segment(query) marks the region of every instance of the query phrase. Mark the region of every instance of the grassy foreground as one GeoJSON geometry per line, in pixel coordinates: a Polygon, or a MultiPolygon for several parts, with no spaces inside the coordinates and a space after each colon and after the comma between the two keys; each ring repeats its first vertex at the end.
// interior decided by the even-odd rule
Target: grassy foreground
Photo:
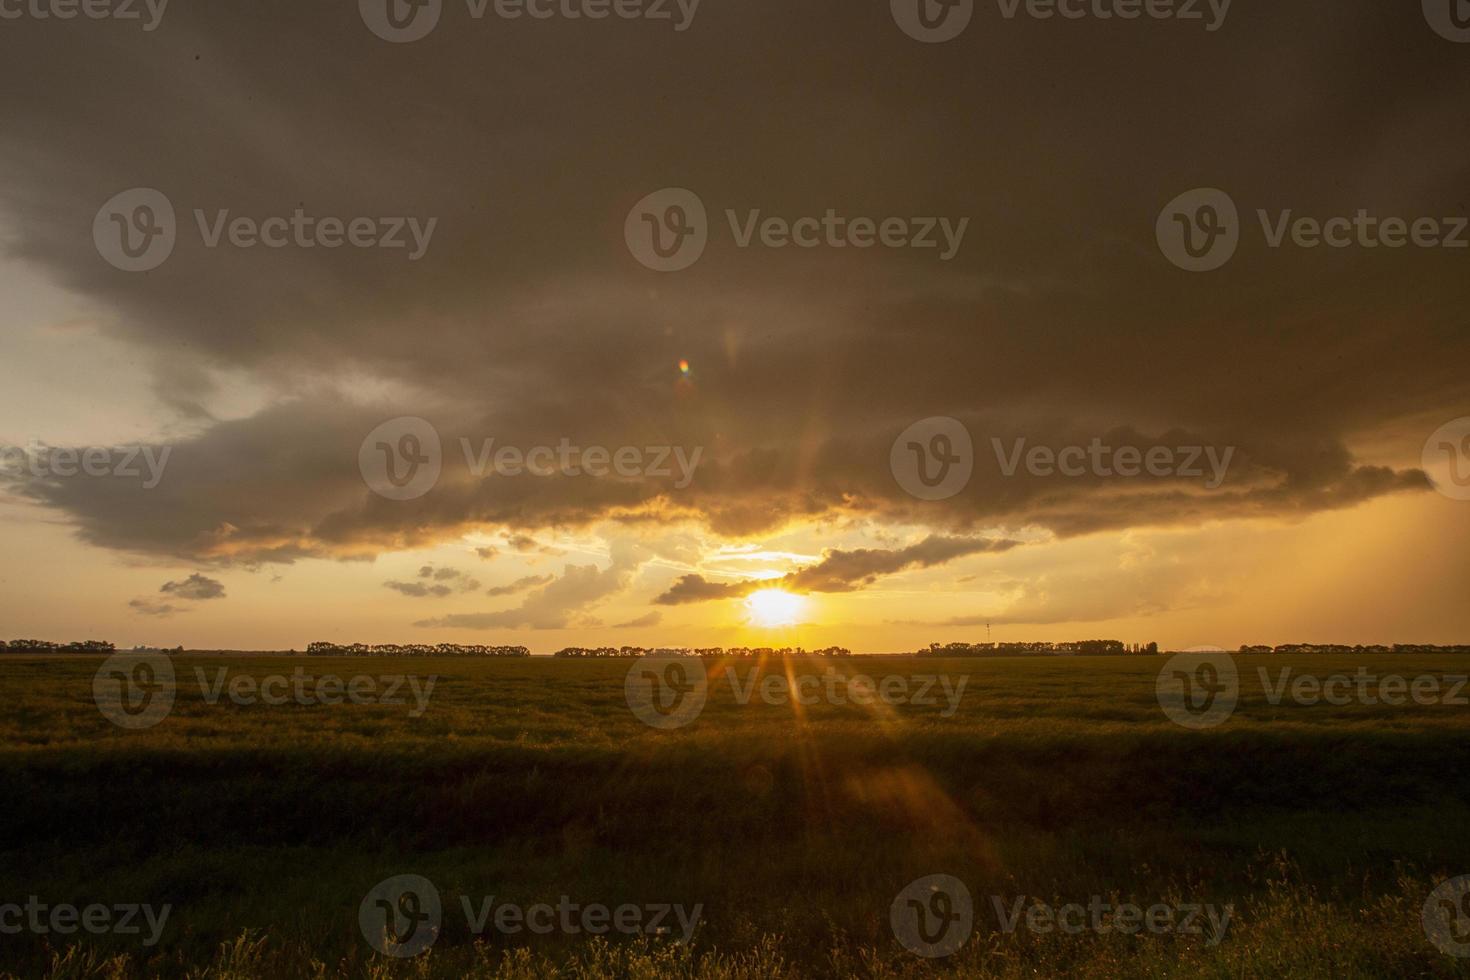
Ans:
{"type": "MultiPolygon", "coordinates": [[[[625,661],[184,657],[175,658],[178,694],[171,714],[148,730],[123,731],[98,712],[91,684],[101,658],[5,658],[0,673],[0,902],[170,904],[172,912],[155,946],[119,935],[0,934],[0,975],[72,977],[901,977],[952,973],[966,976],[1213,977],[1470,976],[1470,960],[1446,956],[1426,938],[1420,910],[1437,881],[1470,872],[1470,708],[1451,705],[1271,705],[1255,670],[1285,666],[1278,658],[1241,658],[1242,702],[1230,720],[1212,730],[1188,731],[1165,718],[1154,693],[1162,658],[935,660],[853,658],[832,667],[873,677],[939,674],[966,687],[951,716],[941,690],[934,705],[738,703],[722,667],[712,667],[708,707],[686,728],[660,732],[640,722],[624,699],[625,661]],[[490,896],[503,903],[698,904],[701,916],[689,946],[658,937],[474,933],[460,905],[490,896]],[[1225,936],[1005,931],[992,902],[1086,903],[1094,895],[1113,902],[1231,905],[1225,936]],[[438,675],[421,717],[407,704],[210,704],[195,677],[290,675],[298,666],[309,676],[438,675]],[[411,960],[392,960],[369,947],[358,927],[359,904],[379,880],[404,873],[426,876],[444,897],[443,929],[431,950],[411,960]],[[900,946],[890,925],[889,904],[911,880],[940,872],[962,880],[974,898],[974,933],[953,957],[925,961],[900,946]]],[[[1364,665],[1381,675],[1466,674],[1465,660],[1385,657],[1364,665]]],[[[1324,656],[1290,663],[1298,674],[1354,673],[1359,663],[1324,656]]],[[[771,664],[765,673],[824,673],[826,663],[771,664]]],[[[742,688],[756,664],[731,664],[742,688]]]]}

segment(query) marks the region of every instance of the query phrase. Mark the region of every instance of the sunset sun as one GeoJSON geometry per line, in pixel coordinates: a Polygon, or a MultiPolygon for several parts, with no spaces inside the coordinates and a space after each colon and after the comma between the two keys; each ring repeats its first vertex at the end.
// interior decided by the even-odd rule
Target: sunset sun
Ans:
{"type": "Polygon", "coordinates": [[[806,610],[807,602],[805,597],[792,594],[780,589],[772,588],[758,591],[747,597],[745,604],[749,621],[753,626],[772,628],[793,626],[801,621],[806,610]]]}

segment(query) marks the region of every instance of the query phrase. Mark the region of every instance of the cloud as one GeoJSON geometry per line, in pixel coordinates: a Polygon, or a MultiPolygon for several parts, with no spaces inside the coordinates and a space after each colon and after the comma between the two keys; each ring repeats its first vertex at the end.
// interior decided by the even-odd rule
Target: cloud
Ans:
{"type": "Polygon", "coordinates": [[[632,629],[649,628],[660,625],[662,621],[662,613],[656,610],[627,621],[615,624],[614,628],[623,629],[632,629]]]}
{"type": "Polygon", "coordinates": [[[820,563],[784,577],[780,585],[793,591],[830,593],[856,591],[871,584],[880,577],[915,568],[924,568],[946,563],[961,557],[983,553],[1001,553],[1017,546],[1020,542],[1008,540],[956,538],[931,535],[914,545],[897,550],[861,549],[848,551],[828,550],[820,563]]]}
{"type": "Polygon", "coordinates": [[[161,586],[159,591],[181,599],[202,600],[221,598],[225,597],[225,588],[221,582],[195,572],[183,581],[170,581],[161,586]]]}
{"type": "Polygon", "coordinates": [[[159,589],[160,594],[167,596],[168,600],[151,597],[141,597],[130,600],[129,605],[137,614],[163,618],[190,611],[189,603],[225,598],[224,583],[199,573],[195,573],[183,580],[165,582],[159,589]],[[179,605],[174,601],[182,601],[187,604],[179,605]]]}
{"type": "Polygon", "coordinates": [[[129,606],[138,614],[165,618],[175,614],[189,612],[187,608],[182,607],[149,598],[137,598],[129,601],[129,606]]]}
{"type": "Polygon", "coordinates": [[[529,589],[547,584],[554,580],[554,575],[535,575],[522,577],[507,585],[492,587],[486,590],[486,595],[494,597],[513,595],[523,592],[529,589]]]}
{"type": "Polygon", "coordinates": [[[485,613],[459,614],[418,621],[414,625],[419,627],[475,629],[480,630],[503,628],[562,629],[588,621],[588,610],[598,602],[627,588],[648,553],[642,547],[624,542],[613,543],[610,566],[604,569],[594,565],[568,565],[558,579],[526,596],[520,605],[512,609],[485,613]]]}
{"type": "Polygon", "coordinates": [[[1284,3],[1259,14],[1261,31],[1297,39],[1291,100],[1261,80],[1258,34],[1230,31],[1164,46],[1145,30],[1107,45],[1026,30],[966,39],[1022,63],[1066,62],[1059,86],[1031,86],[992,106],[978,128],[964,99],[914,101],[913,92],[992,88],[994,57],[945,60],[838,0],[798,5],[730,4],[674,49],[650,31],[566,52],[563,32],[440,30],[432,59],[390,58],[348,4],[272,4],[269,18],[216,4],[170,9],[168,29],[131,39],[91,32],[33,31],[0,62],[5,90],[46,89],[0,108],[7,252],[103,311],[104,331],[154,370],[174,453],[161,483],[7,474],[7,488],[67,520],[85,542],[133,555],[219,564],[365,558],[507,528],[507,550],[530,552],[550,529],[686,519],[735,538],[826,517],[853,517],[951,535],[1034,526],[1060,536],[1249,519],[1292,520],[1427,486],[1412,464],[1425,436],[1416,419],[1462,413],[1470,281],[1455,250],[1273,249],[1249,240],[1229,267],[1209,276],[1180,275],[1152,241],[1159,207],[1208,173],[1251,216],[1256,207],[1293,207],[1298,214],[1460,214],[1470,137],[1457,94],[1463,58],[1410,12],[1345,8],[1324,33],[1313,9],[1284,3]],[[1138,444],[1237,446],[1230,479],[1214,492],[1193,481],[1001,476],[988,451],[991,436],[1057,447],[1101,437],[1138,444]],[[963,250],[947,263],[930,250],[736,248],[719,221],[726,208],[783,217],[943,215],[973,219],[963,250]],[[410,215],[441,218],[430,252],[414,264],[392,249],[205,248],[193,213],[288,217],[298,205],[311,216],[410,215]],[[661,477],[473,477],[457,442],[491,437],[513,446],[703,447],[704,460],[685,489],[661,477]],[[658,183],[648,160],[673,159],[715,218],[708,253],[684,274],[658,277],[634,263],[623,242],[623,216],[658,183]],[[180,217],[175,253],[148,276],[123,275],[100,261],[88,230],[101,203],[129,186],[157,187],[180,217]],[[443,434],[444,476],[428,495],[405,503],[374,497],[356,469],[362,437],[398,414],[430,418],[443,434]],[[975,437],[976,473],[966,490],[947,501],[914,501],[892,478],[891,443],[912,422],[938,414],[960,419],[975,437]],[[794,102],[789,71],[753,72],[741,53],[758,44],[772,64],[812,66],[806,43],[842,23],[846,64],[884,64],[885,81],[824,112],[846,69],[824,65],[794,102]],[[492,63],[526,95],[495,109],[493,126],[439,125],[485,114],[484,92],[461,83],[492,63]],[[1370,46],[1388,53],[1380,78],[1344,99],[1339,66],[1370,46]],[[247,378],[263,407],[240,413],[214,409],[217,373],[247,378]],[[865,151],[872,131],[903,134],[906,166],[886,167],[865,151]],[[551,162],[584,157],[595,132],[598,163],[570,186],[546,176],[551,162]],[[1381,429],[1406,451],[1391,465],[1361,457],[1364,434],[1381,429]],[[1159,104],[1155,78],[1196,78],[1149,114],[1125,108],[1159,104]],[[720,140],[689,139],[694,116],[726,119],[720,140]],[[1036,134],[1038,118],[1088,152],[1067,154],[1036,134]],[[197,117],[238,120],[177,142],[180,126],[197,117]],[[804,124],[774,126],[749,105],[781,106],[804,124]],[[1341,132],[1383,134],[1344,151],[1341,132]],[[1067,83],[1107,75],[1106,89],[1067,83]],[[491,194],[481,163],[496,159],[491,194]]]}
{"type": "Polygon", "coordinates": [[[462,593],[476,591],[480,586],[480,582],[466,573],[451,567],[435,567],[430,564],[420,568],[417,582],[388,581],[384,583],[385,587],[395,590],[404,595],[417,598],[443,598],[458,592],[462,593]]]}
{"type": "Polygon", "coordinates": [[[857,591],[870,585],[880,577],[912,569],[939,565],[967,555],[1005,552],[1018,545],[1016,541],[979,538],[960,538],[931,535],[916,544],[896,550],[866,549],[825,551],[822,561],[776,579],[754,579],[731,583],[712,582],[697,574],[686,574],[654,601],[661,605],[679,605],[742,596],[761,589],[780,588],[792,591],[834,593],[857,591]]]}
{"type": "Polygon", "coordinates": [[[384,583],[385,587],[399,592],[407,596],[418,598],[433,597],[442,598],[453,594],[454,590],[445,585],[413,582],[389,581],[384,583]]]}

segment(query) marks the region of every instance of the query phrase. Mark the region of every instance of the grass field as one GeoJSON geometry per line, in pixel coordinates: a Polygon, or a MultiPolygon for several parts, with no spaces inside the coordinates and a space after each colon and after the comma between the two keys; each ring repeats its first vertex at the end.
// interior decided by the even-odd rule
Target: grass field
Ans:
{"type": "MultiPolygon", "coordinates": [[[[1161,657],[952,660],[858,658],[833,664],[841,674],[942,676],[966,686],[952,715],[937,687],[937,705],[737,703],[723,665],[710,665],[709,703],[694,722],[671,732],[648,727],[631,712],[623,688],[630,661],[278,658],[175,656],[178,693],[171,713],[149,729],[126,731],[102,716],[92,692],[100,658],[6,658],[0,673],[0,902],[169,904],[171,912],[155,946],[121,935],[0,934],[0,975],[72,977],[769,976],[1223,977],[1470,976],[1470,960],[1444,954],[1427,939],[1420,908],[1438,882],[1470,871],[1470,708],[1445,704],[1269,704],[1256,668],[1280,669],[1280,659],[1240,657],[1241,704],[1222,726],[1193,732],[1168,720],[1155,695],[1161,657]],[[504,902],[701,907],[691,944],[655,937],[472,933],[460,900],[504,902]],[[1224,936],[1004,930],[991,896],[1008,908],[1016,901],[1232,906],[1224,936]],[[233,675],[438,675],[419,718],[409,691],[404,704],[209,703],[194,670],[233,675]],[[443,898],[442,928],[431,950],[408,960],[382,956],[359,931],[359,905],[380,880],[405,873],[429,878],[443,898]],[[974,898],[974,933],[952,957],[924,960],[899,945],[889,906],[910,881],[936,873],[961,880],[974,898]]],[[[1465,674],[1466,660],[1387,657],[1361,664],[1380,675],[1465,674]]],[[[1354,673],[1360,662],[1325,656],[1291,662],[1298,674],[1354,673]]],[[[827,663],[766,664],[768,673],[823,674],[827,663]]],[[[755,664],[731,664],[743,689],[755,664]]]]}

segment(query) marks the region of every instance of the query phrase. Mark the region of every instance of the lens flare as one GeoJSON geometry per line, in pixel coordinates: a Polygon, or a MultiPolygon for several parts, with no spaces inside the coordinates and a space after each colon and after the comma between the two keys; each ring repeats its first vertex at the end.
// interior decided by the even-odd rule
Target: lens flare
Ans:
{"type": "Polygon", "coordinates": [[[800,622],[805,611],[807,603],[806,598],[778,589],[764,589],[755,592],[748,596],[745,603],[749,621],[754,626],[772,628],[793,626],[800,622]]]}

